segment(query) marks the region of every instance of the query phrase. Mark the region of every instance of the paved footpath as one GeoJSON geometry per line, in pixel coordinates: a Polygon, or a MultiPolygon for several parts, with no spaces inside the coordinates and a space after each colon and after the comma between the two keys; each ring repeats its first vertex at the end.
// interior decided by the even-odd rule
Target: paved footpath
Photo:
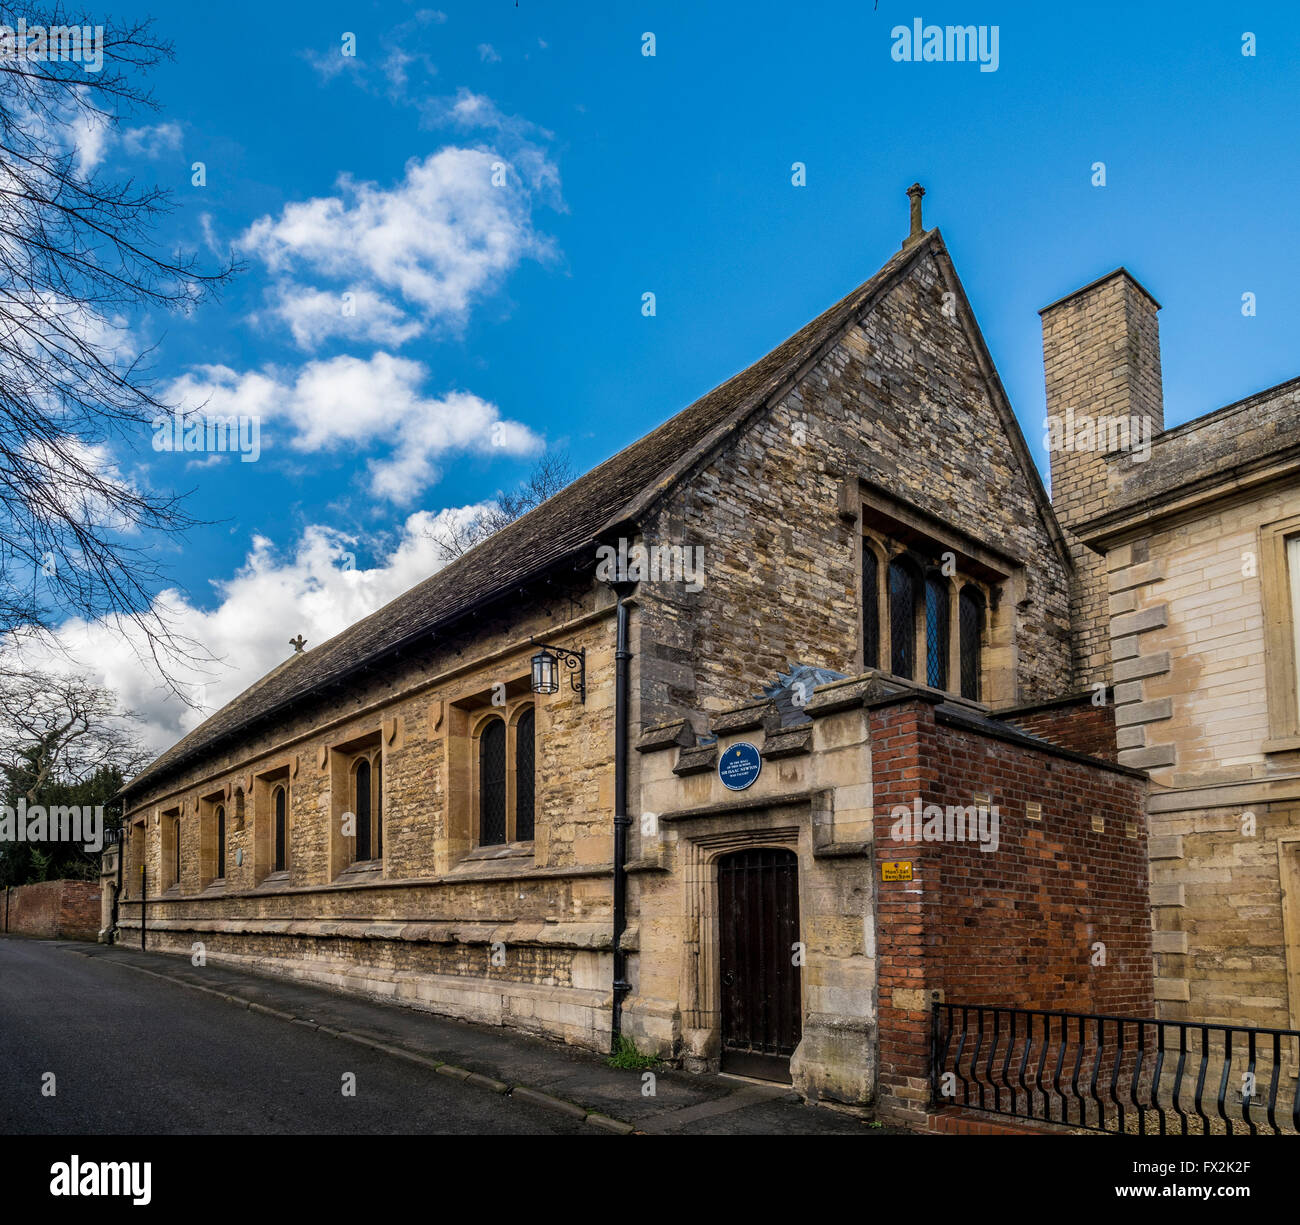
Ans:
{"type": "Polygon", "coordinates": [[[791,1090],[731,1078],[656,1070],[650,1096],[641,1071],[614,1069],[592,1052],[220,965],[192,966],[188,958],[122,947],[0,937],[0,1134],[338,1133],[603,1134],[887,1134],[843,1112],[803,1105],[791,1090]],[[40,1093],[46,1072],[56,1073],[54,1097],[40,1093]],[[345,1073],[356,1075],[356,1096],[341,1092],[345,1073]]]}

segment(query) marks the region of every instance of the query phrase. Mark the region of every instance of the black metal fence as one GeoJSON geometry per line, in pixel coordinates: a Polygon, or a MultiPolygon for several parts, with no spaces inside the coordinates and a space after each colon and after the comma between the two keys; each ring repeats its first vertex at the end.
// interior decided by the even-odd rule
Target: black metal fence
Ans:
{"type": "Polygon", "coordinates": [[[955,1106],[1103,1132],[1151,1135],[1232,1134],[1300,1134],[1300,1031],[1004,1007],[937,1003],[933,1006],[931,1078],[934,1107],[955,1106]]]}

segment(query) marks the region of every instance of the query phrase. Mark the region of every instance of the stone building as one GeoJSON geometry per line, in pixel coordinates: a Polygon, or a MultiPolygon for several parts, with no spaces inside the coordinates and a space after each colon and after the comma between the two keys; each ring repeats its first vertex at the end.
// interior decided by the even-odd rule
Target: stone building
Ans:
{"type": "Polygon", "coordinates": [[[1101,446],[1090,452],[1053,449],[1051,465],[1059,512],[1075,545],[1090,552],[1079,602],[1089,676],[1113,678],[1119,761],[1150,772],[1151,892],[1157,974],[1155,988],[1161,1017],[1300,1029],[1300,517],[1300,380],[1290,381],[1164,431],[1156,302],[1122,269],[1043,312],[1049,414],[1145,414],[1156,426],[1141,448],[1101,446]]]}
{"type": "Polygon", "coordinates": [[[437,574],[328,642],[297,653],[160,757],[129,784],[120,936],[158,949],[211,956],[604,1050],[616,1033],[683,1065],[790,1078],[806,1096],[914,1113],[924,1108],[930,1000],[979,997],[1028,1007],[1151,1010],[1143,772],[1116,759],[1112,711],[1089,700],[1105,654],[1092,626],[1096,578],[1076,526],[1064,530],[1045,492],[939,231],[923,229],[916,187],[909,238],[880,271],[776,349],[437,574]],[[1100,969],[1088,957],[1098,939],[1113,951],[1100,969]]]}

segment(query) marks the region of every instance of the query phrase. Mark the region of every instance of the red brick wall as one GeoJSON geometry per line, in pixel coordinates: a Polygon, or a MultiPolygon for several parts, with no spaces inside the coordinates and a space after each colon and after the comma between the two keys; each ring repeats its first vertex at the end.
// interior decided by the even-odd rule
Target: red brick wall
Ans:
{"type": "MultiPolygon", "coordinates": [[[[8,933],[49,938],[96,940],[101,919],[100,885],[94,881],[58,880],[16,887],[8,892],[8,933]]],[[[5,897],[0,892],[0,907],[4,907],[5,897]]],[[[0,923],[4,914],[0,910],[0,923]]]]}
{"type": "Polygon", "coordinates": [[[879,1085],[882,1107],[919,1111],[928,1095],[929,992],[940,991],[946,1002],[1153,1015],[1143,778],[936,721],[934,704],[915,698],[871,711],[877,886],[879,1085]],[[891,837],[894,805],[970,805],[975,794],[988,794],[999,811],[998,850],[986,853],[972,842],[898,842],[891,837]],[[912,860],[913,882],[881,882],[879,861],[912,860]],[[1091,965],[1096,941],[1106,945],[1106,966],[1091,965]],[[1041,822],[1026,820],[1026,804],[1042,804],[1041,822]],[[1093,816],[1105,818],[1104,831],[1093,830],[1093,816]]]}
{"type": "Polygon", "coordinates": [[[1083,695],[1068,704],[1053,704],[1013,711],[999,717],[1031,734],[1042,738],[1058,746],[1113,762],[1118,760],[1113,704],[1109,702],[1094,706],[1090,695],[1083,695]]]}

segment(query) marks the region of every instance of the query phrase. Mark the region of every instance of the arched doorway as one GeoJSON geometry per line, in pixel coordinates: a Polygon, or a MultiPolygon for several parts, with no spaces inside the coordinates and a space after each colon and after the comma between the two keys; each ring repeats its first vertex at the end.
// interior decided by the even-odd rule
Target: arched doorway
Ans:
{"type": "Polygon", "coordinates": [[[798,858],[792,850],[761,847],[732,852],[717,860],[721,1021],[721,1069],[733,1073],[790,1082],[789,1060],[799,1042],[802,1028],[799,943],[798,858]]]}

